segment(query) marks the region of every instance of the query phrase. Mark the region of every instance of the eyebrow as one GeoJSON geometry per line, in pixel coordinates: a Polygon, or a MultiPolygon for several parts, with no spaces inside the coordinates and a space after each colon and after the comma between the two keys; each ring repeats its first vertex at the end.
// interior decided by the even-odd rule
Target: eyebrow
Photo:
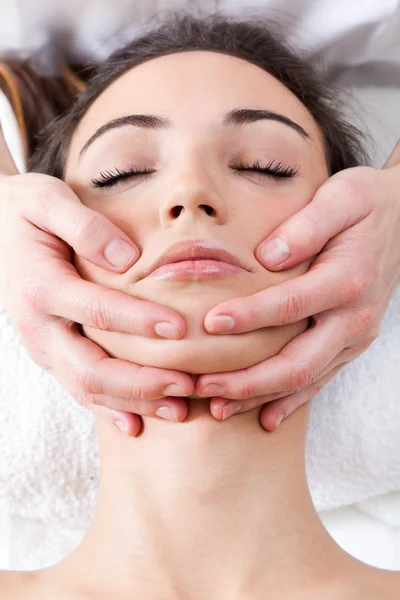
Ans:
{"type": "MultiPolygon", "coordinates": [[[[238,126],[252,123],[262,120],[270,120],[282,123],[290,127],[301,135],[304,139],[311,139],[311,136],[298,124],[282,114],[271,111],[260,109],[235,109],[226,114],[222,122],[222,126],[238,126]]],[[[100,127],[89,139],[80,151],[78,161],[93,142],[105,133],[110,130],[123,127],[128,125],[138,127],[145,129],[154,129],[171,128],[173,125],[169,119],[163,117],[152,115],[139,114],[125,116],[114,119],[100,127]]]]}

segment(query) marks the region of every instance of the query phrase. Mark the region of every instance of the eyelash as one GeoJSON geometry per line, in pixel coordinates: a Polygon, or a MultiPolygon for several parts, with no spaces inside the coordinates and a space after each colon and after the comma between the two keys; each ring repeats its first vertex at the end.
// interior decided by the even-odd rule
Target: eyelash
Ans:
{"type": "MultiPolygon", "coordinates": [[[[255,160],[252,165],[241,162],[233,169],[237,173],[244,171],[257,171],[263,175],[278,179],[287,179],[295,177],[298,172],[298,167],[286,166],[279,162],[272,160],[264,167],[261,166],[259,160],[255,160]]],[[[121,181],[136,175],[149,175],[155,171],[142,170],[132,165],[124,171],[114,167],[114,171],[110,170],[100,172],[100,178],[91,179],[90,182],[94,188],[111,188],[121,181]]]]}

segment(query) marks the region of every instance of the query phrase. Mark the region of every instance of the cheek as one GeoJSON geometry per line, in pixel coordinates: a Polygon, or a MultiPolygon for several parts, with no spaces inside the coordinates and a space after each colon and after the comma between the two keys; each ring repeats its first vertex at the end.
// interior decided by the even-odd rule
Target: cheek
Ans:
{"type": "MultiPolygon", "coordinates": [[[[310,203],[319,186],[305,178],[301,180],[283,184],[275,183],[269,188],[249,195],[239,201],[235,202],[234,227],[243,248],[255,248],[276,229],[283,223],[310,203]]],[[[242,247],[237,244],[237,248],[242,247]]]]}
{"type": "Polygon", "coordinates": [[[130,191],[117,197],[108,197],[95,198],[89,194],[86,189],[76,184],[69,183],[69,185],[78,196],[83,205],[106,217],[109,221],[115,225],[131,239],[138,247],[141,252],[149,235],[159,227],[158,214],[157,207],[151,205],[149,197],[135,202],[134,190],[130,191]]]}
{"type": "MultiPolygon", "coordinates": [[[[214,306],[226,300],[249,295],[263,290],[300,275],[308,270],[311,260],[291,269],[277,273],[268,271],[254,259],[255,273],[244,279],[227,279],[217,284],[204,282],[196,287],[188,285],[181,289],[145,279],[132,284],[134,270],[123,275],[109,272],[78,256],[74,256],[74,265],[83,278],[142,299],[168,306],[182,316],[186,323],[187,333],[182,340],[151,339],[125,333],[101,331],[90,327],[83,327],[84,334],[98,344],[112,357],[130,361],[140,365],[179,370],[196,375],[200,374],[243,369],[259,363],[275,355],[292,339],[308,327],[308,319],[290,325],[269,327],[239,335],[209,335],[203,327],[205,314],[214,306]]],[[[235,204],[235,217],[229,227],[229,234],[235,242],[235,248],[254,248],[281,223],[308,203],[311,197],[310,190],[303,189],[302,193],[285,192],[261,201],[258,196],[256,207],[251,200],[235,204]]],[[[133,239],[129,223],[138,221],[127,217],[126,211],[118,210],[119,218],[105,210],[101,211],[133,239]]],[[[145,222],[143,229],[148,232],[155,229],[145,222]]]]}
{"type": "Polygon", "coordinates": [[[121,275],[116,273],[112,273],[93,264],[87,260],[74,253],[72,260],[72,263],[80,275],[82,279],[104,286],[114,289],[121,289],[121,275]]]}

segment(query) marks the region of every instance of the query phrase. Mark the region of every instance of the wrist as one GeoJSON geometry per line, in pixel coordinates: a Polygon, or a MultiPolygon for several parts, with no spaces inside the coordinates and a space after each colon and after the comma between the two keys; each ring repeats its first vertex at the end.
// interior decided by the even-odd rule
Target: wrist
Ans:
{"type": "Polygon", "coordinates": [[[0,127],[0,179],[5,176],[9,176],[18,174],[18,170],[15,164],[7,144],[3,136],[2,132],[0,127]]]}
{"type": "Polygon", "coordinates": [[[25,171],[25,161],[23,145],[15,115],[11,105],[3,91],[0,88],[0,175],[14,175],[25,171]]]}
{"type": "Polygon", "coordinates": [[[387,161],[384,166],[384,169],[390,169],[395,168],[400,169],[400,141],[399,141],[389,157],[387,161]]]}

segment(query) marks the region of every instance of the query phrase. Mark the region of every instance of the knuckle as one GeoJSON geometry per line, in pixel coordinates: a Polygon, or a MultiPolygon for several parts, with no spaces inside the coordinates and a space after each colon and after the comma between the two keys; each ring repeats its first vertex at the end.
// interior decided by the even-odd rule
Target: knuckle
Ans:
{"type": "Polygon", "coordinates": [[[83,392],[75,392],[73,396],[78,403],[78,404],[84,408],[89,408],[93,403],[92,398],[87,394],[83,392]]]}
{"type": "Polygon", "coordinates": [[[374,334],[367,335],[364,339],[355,346],[354,349],[357,353],[362,353],[368,349],[376,339],[377,339],[378,335],[374,333],[374,334]]]}
{"type": "Polygon", "coordinates": [[[241,385],[241,397],[244,399],[251,399],[255,397],[256,393],[255,386],[250,374],[249,369],[243,369],[243,381],[241,385]]]}
{"type": "Polygon", "coordinates": [[[109,331],[111,326],[110,308],[110,304],[108,301],[110,295],[113,296],[113,290],[107,289],[101,293],[98,297],[88,303],[85,311],[85,315],[90,325],[97,329],[109,331]]]}
{"type": "Polygon", "coordinates": [[[302,233],[305,237],[304,238],[304,243],[306,247],[316,242],[320,245],[326,244],[326,239],[322,238],[321,224],[319,220],[315,214],[310,211],[304,217],[305,220],[302,233]]]}
{"type": "Polygon", "coordinates": [[[46,215],[51,209],[52,203],[54,206],[54,197],[58,192],[57,187],[53,182],[49,181],[44,185],[39,186],[36,190],[33,200],[34,205],[36,210],[46,215]]]}
{"type": "Polygon", "coordinates": [[[133,403],[136,404],[138,400],[139,401],[144,399],[145,394],[144,387],[140,378],[139,376],[136,381],[131,385],[129,387],[126,391],[128,391],[127,396],[129,396],[129,403],[133,403]]]}
{"type": "Polygon", "coordinates": [[[140,399],[134,398],[129,398],[127,405],[127,411],[134,414],[141,414],[141,410],[142,402],[140,399]]]}
{"type": "Polygon", "coordinates": [[[22,214],[28,209],[28,214],[33,210],[34,213],[40,213],[42,218],[46,221],[51,213],[57,211],[57,204],[56,199],[60,197],[60,181],[54,178],[46,178],[45,180],[37,181],[32,181],[31,185],[34,190],[32,197],[28,205],[24,203],[21,204],[20,210],[22,214]]]}
{"type": "Polygon", "coordinates": [[[288,291],[283,294],[280,300],[279,307],[279,323],[283,325],[292,323],[298,321],[301,317],[303,313],[304,303],[303,298],[301,294],[294,291],[288,291]]]}
{"type": "Polygon", "coordinates": [[[128,398],[128,402],[136,409],[138,409],[139,403],[158,398],[163,395],[160,390],[154,375],[153,369],[142,365],[136,374],[135,381],[127,383],[121,390],[121,394],[124,398],[128,398]],[[155,385],[158,389],[155,390],[155,385]]]}
{"type": "Polygon", "coordinates": [[[370,285],[370,279],[367,275],[353,274],[349,279],[346,284],[345,297],[345,302],[349,303],[353,302],[361,297],[370,285]]]}
{"type": "Polygon", "coordinates": [[[138,381],[133,384],[126,384],[121,391],[121,395],[124,397],[129,398],[129,401],[135,402],[139,400],[144,400],[145,392],[143,387],[138,381]]]}
{"type": "Polygon", "coordinates": [[[311,366],[307,365],[298,365],[294,368],[293,368],[289,375],[289,383],[290,389],[294,392],[298,391],[310,385],[313,380],[315,376],[314,370],[311,366]]]}
{"type": "Polygon", "coordinates": [[[342,198],[346,198],[346,201],[350,201],[357,198],[359,192],[358,187],[352,179],[348,178],[341,177],[331,182],[331,193],[336,197],[342,198]]]}
{"type": "Polygon", "coordinates": [[[32,278],[28,278],[22,282],[22,297],[25,303],[32,308],[37,309],[41,309],[43,305],[43,299],[46,291],[46,287],[44,283],[37,279],[32,278]]]}
{"type": "Polygon", "coordinates": [[[80,369],[76,370],[73,376],[74,378],[75,387],[80,394],[91,394],[98,393],[98,386],[96,385],[93,371],[86,369],[80,369]]]}
{"type": "Polygon", "coordinates": [[[102,223],[104,226],[104,220],[101,214],[98,213],[89,209],[88,209],[82,219],[77,222],[74,228],[73,233],[73,238],[77,240],[90,240],[97,237],[102,228],[102,223]]]}
{"type": "Polygon", "coordinates": [[[365,335],[370,335],[370,330],[374,320],[374,315],[370,309],[365,309],[363,310],[354,311],[352,315],[352,330],[353,336],[357,338],[357,337],[365,335]]]}
{"type": "Polygon", "coordinates": [[[42,336],[41,331],[39,327],[33,323],[31,319],[21,317],[15,321],[15,326],[18,333],[24,340],[26,343],[35,344],[42,336]]]}

